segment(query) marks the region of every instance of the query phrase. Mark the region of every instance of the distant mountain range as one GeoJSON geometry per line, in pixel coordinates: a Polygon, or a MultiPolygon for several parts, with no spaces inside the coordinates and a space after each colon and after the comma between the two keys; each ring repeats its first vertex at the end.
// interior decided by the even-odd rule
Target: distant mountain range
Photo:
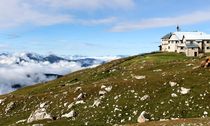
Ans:
{"type": "MultiPolygon", "coordinates": [[[[22,62],[38,62],[36,63],[42,62],[57,63],[61,61],[74,62],[81,63],[82,68],[83,67],[86,67],[91,66],[96,63],[101,64],[105,63],[105,62],[124,57],[127,57],[122,55],[114,56],[109,56],[95,57],[81,56],[77,55],[73,56],[59,56],[52,54],[46,56],[37,54],[35,53],[18,53],[14,54],[4,53],[0,53],[0,62],[1,64],[1,60],[6,60],[5,59],[9,60],[9,63],[14,62],[12,63],[20,64],[22,62]]],[[[5,63],[7,62],[3,62],[5,63]]]]}
{"type": "Polygon", "coordinates": [[[82,56],[78,55],[70,56],[58,56],[53,54],[47,55],[42,55],[35,53],[31,53],[26,52],[22,53],[0,53],[0,84],[2,85],[6,85],[6,90],[4,89],[5,87],[0,86],[0,94],[6,92],[11,91],[14,89],[33,84],[47,81],[55,79],[69,73],[86,68],[93,67],[103,64],[112,60],[121,58],[126,56],[110,56],[94,57],[82,56]],[[10,77],[6,76],[9,74],[10,77]]]}

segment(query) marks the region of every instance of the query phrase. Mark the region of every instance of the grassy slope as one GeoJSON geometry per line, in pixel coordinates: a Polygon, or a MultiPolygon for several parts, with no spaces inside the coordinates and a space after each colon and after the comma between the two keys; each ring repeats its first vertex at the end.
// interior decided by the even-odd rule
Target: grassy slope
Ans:
{"type": "Polygon", "coordinates": [[[44,84],[40,84],[24,88],[3,96],[0,96],[0,99],[6,98],[4,104],[0,106],[0,125],[6,125],[13,124],[17,121],[23,119],[27,119],[32,111],[34,111],[40,103],[47,102],[49,106],[47,110],[52,116],[59,117],[63,114],[68,112],[73,109],[76,111],[77,115],[75,119],[59,119],[55,121],[46,121],[34,122],[37,123],[46,123],[46,125],[84,125],[85,123],[97,125],[128,124],[136,123],[137,118],[142,111],[146,111],[150,113],[152,119],[155,120],[171,118],[195,118],[203,116],[204,111],[210,112],[209,105],[210,107],[210,84],[209,69],[205,69],[201,68],[193,69],[193,67],[198,66],[202,59],[198,59],[188,58],[181,54],[171,53],[159,53],[155,54],[150,54],[135,56],[110,62],[96,68],[84,70],[73,73],[61,78],[44,84]],[[87,97],[84,99],[86,103],[77,105],[69,110],[64,105],[64,103],[70,104],[74,101],[73,99],[78,96],[79,92],[74,93],[75,88],[79,86],[82,87],[83,92],[87,93],[87,97]],[[101,85],[112,86],[111,92],[107,93],[102,101],[100,106],[95,108],[90,107],[93,103],[95,98],[99,97],[99,93],[101,85]],[[4,111],[7,104],[12,101],[15,101],[15,106],[5,115],[4,111]],[[176,92],[181,88],[180,87],[190,88],[191,90],[188,94],[184,95],[176,92]],[[137,75],[143,75],[147,78],[140,80],[133,78],[137,75]],[[179,83],[174,87],[172,87],[168,84],[170,80],[179,83]],[[151,96],[144,101],[140,100],[142,96],[147,95],[151,96]],[[171,97],[171,93],[175,93],[179,96],[176,98],[171,97]],[[161,69],[163,71],[155,72],[153,70],[161,69]],[[121,110],[119,111],[114,111],[115,107],[121,110]],[[137,115],[133,113],[137,110],[137,115]],[[114,98],[120,96],[116,99],[114,98]]]}

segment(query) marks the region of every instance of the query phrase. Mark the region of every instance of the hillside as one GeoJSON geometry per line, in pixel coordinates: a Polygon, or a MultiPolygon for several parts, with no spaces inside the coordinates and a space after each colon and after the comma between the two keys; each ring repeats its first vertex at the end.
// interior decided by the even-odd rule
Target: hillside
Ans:
{"type": "Polygon", "coordinates": [[[151,121],[158,121],[164,119],[193,118],[208,117],[210,113],[210,78],[209,69],[199,68],[199,64],[204,59],[194,58],[188,58],[181,54],[171,53],[150,53],[117,60],[104,64],[95,68],[83,70],[70,74],[53,81],[23,88],[9,94],[0,96],[0,125],[26,125],[27,120],[31,124],[60,125],[102,125],[125,124],[136,124],[138,117],[142,111],[146,111],[149,115],[151,121]],[[45,117],[51,119],[31,122],[34,119],[28,119],[29,117],[35,110],[40,111],[45,113],[45,117]]]}

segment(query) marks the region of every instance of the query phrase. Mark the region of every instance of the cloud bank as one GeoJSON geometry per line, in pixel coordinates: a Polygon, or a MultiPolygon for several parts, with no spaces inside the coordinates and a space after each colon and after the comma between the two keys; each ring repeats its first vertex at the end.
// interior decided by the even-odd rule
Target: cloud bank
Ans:
{"type": "Polygon", "coordinates": [[[148,19],[142,20],[138,22],[127,22],[116,24],[112,29],[111,27],[110,31],[115,32],[124,32],[129,31],[142,29],[155,28],[161,27],[172,26],[179,24],[180,25],[187,25],[194,24],[207,21],[210,21],[210,11],[198,11],[191,13],[173,17],[155,18],[148,19]]]}
{"type": "Polygon", "coordinates": [[[25,86],[32,85],[37,83],[44,82],[58,78],[55,76],[51,76],[51,75],[58,75],[63,75],[79,70],[90,67],[94,67],[100,65],[101,63],[109,61],[117,58],[119,57],[97,57],[93,58],[85,57],[74,57],[64,58],[55,56],[51,56],[47,58],[37,54],[21,53],[18,53],[14,54],[1,54],[0,57],[0,94],[2,94],[10,92],[16,90],[16,88],[19,88],[25,86]],[[49,75],[49,76],[46,76],[46,74],[49,75]]]}

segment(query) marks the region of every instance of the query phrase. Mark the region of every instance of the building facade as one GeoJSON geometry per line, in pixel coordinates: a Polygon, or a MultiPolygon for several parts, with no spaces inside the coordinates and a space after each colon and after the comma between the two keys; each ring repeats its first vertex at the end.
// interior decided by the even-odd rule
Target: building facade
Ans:
{"type": "Polygon", "coordinates": [[[207,34],[203,32],[184,32],[176,31],[178,32],[169,33],[162,37],[161,40],[160,51],[166,52],[170,52],[185,53],[186,55],[187,56],[192,57],[197,56],[204,53],[210,53],[210,34],[207,34]]]}

